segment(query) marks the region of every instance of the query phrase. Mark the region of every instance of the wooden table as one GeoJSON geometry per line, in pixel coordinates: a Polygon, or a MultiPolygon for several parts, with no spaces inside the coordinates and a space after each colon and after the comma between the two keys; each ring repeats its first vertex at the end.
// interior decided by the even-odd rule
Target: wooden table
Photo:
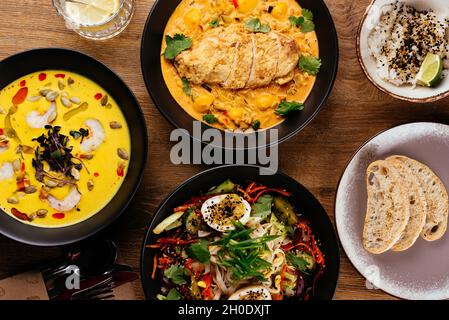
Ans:
{"type": "MultiPolygon", "coordinates": [[[[42,47],[63,47],[78,50],[94,57],[103,62],[120,75],[135,93],[144,111],[150,134],[149,145],[149,157],[142,185],[125,214],[102,234],[118,242],[124,261],[139,270],[140,248],[146,226],[162,199],[181,182],[206,168],[205,166],[176,166],[171,164],[169,156],[171,145],[169,135],[173,128],[159,113],[148,96],[140,70],[140,40],[145,21],[154,1],[150,0],[138,0],[136,13],[130,25],[121,36],[106,42],[97,42],[85,40],[65,28],[62,18],[58,17],[49,0],[2,0],[0,7],[0,60],[20,51],[42,47]]],[[[377,132],[405,122],[418,121],[430,121],[449,122],[449,110],[445,105],[445,101],[427,105],[413,105],[393,99],[382,93],[369,83],[359,65],[356,53],[356,33],[361,18],[370,0],[326,0],[336,24],[340,42],[340,67],[335,87],[324,108],[312,123],[298,135],[280,146],[280,170],[301,182],[321,201],[333,221],[335,192],[340,175],[347,162],[360,145],[377,132]]],[[[62,248],[39,248],[21,244],[0,235],[0,278],[25,270],[38,263],[58,256],[62,248]]],[[[352,266],[343,252],[341,252],[341,272],[335,299],[390,299],[389,295],[365,288],[365,280],[352,266]]],[[[139,283],[134,283],[139,299],[144,297],[139,283]]]]}

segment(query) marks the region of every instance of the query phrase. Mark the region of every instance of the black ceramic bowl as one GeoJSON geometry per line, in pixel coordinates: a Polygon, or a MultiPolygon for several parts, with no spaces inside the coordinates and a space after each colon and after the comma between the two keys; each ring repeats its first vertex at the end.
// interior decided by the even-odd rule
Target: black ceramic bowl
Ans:
{"type": "Polygon", "coordinates": [[[183,183],[170,194],[160,205],[147,229],[142,248],[141,259],[141,278],[144,291],[147,299],[155,299],[161,287],[160,277],[151,278],[153,267],[154,250],[145,248],[148,244],[154,244],[159,237],[151,232],[163,219],[173,213],[173,208],[183,204],[193,196],[206,192],[209,188],[218,184],[229,178],[236,183],[243,183],[249,181],[253,181],[277,188],[287,189],[296,201],[295,206],[310,223],[314,233],[321,243],[320,247],[326,259],[326,270],[318,280],[315,294],[311,299],[320,300],[332,300],[337,284],[339,272],[339,250],[335,232],[327,213],[315,197],[303,186],[293,179],[281,173],[277,173],[273,175],[259,175],[259,166],[244,166],[232,165],[218,167],[205,171],[191,178],[183,183]]]}
{"type": "MultiPolygon", "coordinates": [[[[316,31],[319,42],[320,57],[323,63],[314,87],[305,104],[305,110],[289,117],[282,123],[273,128],[278,130],[278,141],[270,141],[269,136],[267,140],[261,147],[284,141],[301,131],[317,114],[331,91],[333,87],[338,67],[338,58],[339,54],[337,33],[329,10],[323,0],[299,0],[300,5],[314,12],[314,20],[316,27],[316,31]]],[[[192,121],[194,120],[175,100],[170,93],[163,78],[160,61],[161,46],[166,25],[171,15],[182,0],[157,0],[147,20],[144,30],[141,47],[141,59],[142,71],[148,91],[158,109],[174,127],[186,129],[193,137],[192,121]]],[[[202,124],[202,132],[210,126],[202,124]]]]}
{"type": "Polygon", "coordinates": [[[131,157],[128,172],[125,180],[115,197],[99,212],[92,217],[80,223],[71,226],[59,228],[40,228],[19,222],[4,212],[0,212],[0,233],[21,242],[34,245],[47,246],[68,244],[81,240],[101,230],[117,219],[130,202],[140,183],[147,157],[147,133],[145,120],[141,109],[133,93],[127,86],[116,74],[103,64],[91,57],[78,52],[69,50],[48,48],[28,51],[14,55],[0,62],[0,90],[12,82],[25,75],[42,70],[54,69],[70,71],[84,76],[92,80],[109,92],[120,106],[129,126],[131,139],[131,157]]]}

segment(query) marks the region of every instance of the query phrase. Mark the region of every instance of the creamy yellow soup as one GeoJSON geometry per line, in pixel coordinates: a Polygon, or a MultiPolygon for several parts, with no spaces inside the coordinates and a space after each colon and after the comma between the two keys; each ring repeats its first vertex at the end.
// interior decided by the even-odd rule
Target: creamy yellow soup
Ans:
{"type": "Polygon", "coordinates": [[[317,37],[315,32],[302,33],[297,27],[293,27],[288,17],[295,16],[301,16],[302,8],[295,0],[211,0],[184,0],[179,5],[170,18],[165,29],[161,52],[161,63],[163,76],[169,90],[174,98],[183,109],[194,118],[202,121],[205,114],[212,113],[219,119],[213,126],[221,129],[236,130],[246,130],[251,128],[252,123],[256,120],[260,121],[260,128],[269,128],[281,122],[286,118],[275,113],[281,101],[285,100],[304,103],[314,86],[316,76],[296,68],[294,80],[284,85],[273,83],[267,86],[254,89],[234,90],[224,89],[218,85],[209,85],[211,92],[200,85],[191,84],[192,96],[185,95],[183,88],[183,82],[172,62],[164,58],[163,54],[166,47],[165,36],[169,35],[182,34],[192,39],[193,43],[201,39],[203,33],[213,28],[210,23],[219,18],[220,26],[230,26],[236,24],[242,24],[247,19],[257,17],[263,23],[268,23],[272,31],[279,32],[294,39],[302,55],[319,56],[319,49],[317,37]]]}
{"type": "Polygon", "coordinates": [[[116,194],[125,178],[131,153],[129,130],[125,119],[115,100],[102,88],[92,81],[82,76],[71,72],[56,70],[47,70],[23,76],[0,91],[0,208],[21,222],[40,227],[61,227],[76,224],[98,213],[116,194]]]}

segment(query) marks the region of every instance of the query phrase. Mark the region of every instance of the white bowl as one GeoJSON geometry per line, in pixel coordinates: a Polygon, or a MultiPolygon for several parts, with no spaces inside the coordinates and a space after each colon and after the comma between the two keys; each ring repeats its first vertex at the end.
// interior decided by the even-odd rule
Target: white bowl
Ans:
{"type": "MultiPolygon", "coordinates": [[[[368,78],[377,88],[395,98],[407,101],[419,103],[424,103],[436,101],[449,96],[449,77],[444,78],[437,86],[431,88],[418,86],[414,88],[410,85],[403,86],[399,87],[384,80],[378,75],[375,60],[370,53],[368,43],[368,38],[373,29],[380,21],[381,13],[381,8],[385,5],[397,2],[394,0],[373,0],[367,9],[364,15],[358,31],[357,42],[358,58],[363,70],[368,78]]],[[[403,2],[421,10],[429,9],[444,17],[449,17],[449,5],[446,0],[401,0],[403,2]]]]}

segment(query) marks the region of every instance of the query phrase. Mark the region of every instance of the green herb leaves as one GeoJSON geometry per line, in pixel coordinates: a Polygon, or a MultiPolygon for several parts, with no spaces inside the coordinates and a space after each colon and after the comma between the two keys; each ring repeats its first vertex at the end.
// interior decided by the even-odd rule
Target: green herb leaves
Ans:
{"type": "Polygon", "coordinates": [[[182,85],[184,94],[185,94],[190,97],[192,97],[192,92],[189,80],[187,78],[183,77],[182,80],[182,85]]]}
{"type": "Polygon", "coordinates": [[[174,288],[173,288],[168,292],[167,296],[166,296],[159,294],[157,295],[157,299],[160,300],[180,300],[182,299],[182,295],[174,288]]]}
{"type": "Polygon", "coordinates": [[[191,48],[192,44],[192,40],[184,35],[182,34],[176,34],[172,37],[168,35],[166,37],[166,48],[164,54],[165,58],[169,60],[172,60],[179,54],[183,51],[188,49],[191,48]]]}
{"type": "Polygon", "coordinates": [[[301,32],[306,33],[311,32],[315,30],[315,25],[313,21],[313,14],[310,10],[306,9],[302,9],[302,15],[298,17],[294,16],[289,16],[289,20],[292,26],[300,28],[301,32]]]}
{"type": "Polygon", "coordinates": [[[184,267],[176,265],[171,265],[170,268],[166,269],[164,272],[164,276],[169,279],[176,285],[182,285],[187,284],[187,280],[188,276],[187,270],[184,267]]]}
{"type": "Polygon", "coordinates": [[[283,100],[275,111],[275,113],[279,115],[286,116],[293,112],[300,111],[302,111],[304,109],[304,105],[301,103],[293,101],[287,102],[289,101],[283,100]]]}
{"type": "Polygon", "coordinates": [[[218,121],[218,120],[215,115],[211,114],[207,114],[203,116],[203,120],[209,124],[212,124],[218,121]]]}
{"type": "Polygon", "coordinates": [[[288,263],[297,269],[304,273],[309,273],[314,267],[314,261],[313,257],[309,254],[301,251],[296,254],[296,255],[292,253],[288,252],[286,254],[286,258],[288,263]]]}
{"type": "Polygon", "coordinates": [[[267,248],[266,243],[275,239],[279,236],[267,236],[256,238],[251,238],[250,235],[254,230],[245,228],[241,223],[237,222],[235,224],[236,229],[228,233],[220,240],[211,244],[221,246],[221,248],[218,252],[219,264],[229,269],[235,279],[240,280],[251,278],[255,278],[261,281],[265,280],[263,272],[264,271],[271,267],[271,263],[261,258],[260,257],[267,248]]]}
{"type": "Polygon", "coordinates": [[[68,133],[76,140],[80,138],[81,138],[81,143],[82,143],[84,138],[89,136],[89,131],[88,129],[80,128],[78,131],[72,130],[68,133]]]}
{"type": "Polygon", "coordinates": [[[319,71],[322,64],[321,60],[315,57],[311,56],[302,56],[299,61],[299,68],[304,71],[312,75],[317,75],[319,71]]]}
{"type": "Polygon", "coordinates": [[[194,243],[186,247],[185,251],[187,255],[191,258],[196,260],[202,263],[206,263],[209,262],[211,256],[208,247],[208,241],[204,240],[201,241],[197,243],[194,243]]]}
{"type": "Polygon", "coordinates": [[[267,24],[262,24],[260,20],[257,18],[249,18],[245,23],[245,28],[250,31],[257,33],[267,33],[271,31],[271,27],[267,24]]]}
{"type": "Polygon", "coordinates": [[[212,28],[216,28],[219,27],[220,23],[218,18],[215,18],[209,22],[209,24],[212,28]]]}
{"type": "Polygon", "coordinates": [[[271,210],[273,198],[271,195],[267,194],[260,196],[259,198],[252,208],[252,216],[257,217],[264,219],[270,215],[272,211],[271,210]]]}
{"type": "Polygon", "coordinates": [[[253,120],[252,127],[255,131],[256,131],[260,129],[261,124],[260,120],[255,120],[254,122],[253,120]]]}

